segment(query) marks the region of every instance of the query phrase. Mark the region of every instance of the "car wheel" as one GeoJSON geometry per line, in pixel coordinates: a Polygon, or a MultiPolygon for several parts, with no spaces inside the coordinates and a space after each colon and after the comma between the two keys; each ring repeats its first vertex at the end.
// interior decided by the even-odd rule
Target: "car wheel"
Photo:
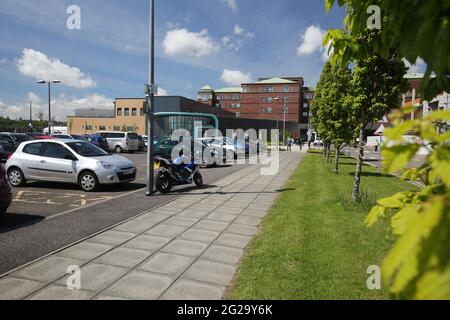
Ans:
{"type": "Polygon", "coordinates": [[[195,173],[193,178],[194,182],[197,187],[202,187],[203,185],[203,180],[202,175],[198,172],[196,173],[195,173]]]}
{"type": "Polygon", "coordinates": [[[88,171],[83,173],[82,173],[79,178],[79,186],[83,191],[88,192],[92,192],[96,190],[98,188],[99,184],[97,176],[93,173],[88,171]]]}
{"type": "Polygon", "coordinates": [[[203,168],[207,168],[209,164],[208,163],[205,159],[202,159],[201,162],[200,167],[203,168]]]}
{"type": "Polygon", "coordinates": [[[120,146],[116,146],[115,148],[115,152],[118,153],[122,153],[123,151],[123,150],[120,146]]]}
{"type": "Polygon", "coordinates": [[[6,214],[7,210],[7,208],[0,208],[0,218],[6,214]]]}
{"type": "Polygon", "coordinates": [[[26,181],[22,172],[19,168],[13,167],[15,168],[11,168],[8,172],[8,177],[9,181],[13,187],[20,187],[24,185],[25,185],[26,181]]]}

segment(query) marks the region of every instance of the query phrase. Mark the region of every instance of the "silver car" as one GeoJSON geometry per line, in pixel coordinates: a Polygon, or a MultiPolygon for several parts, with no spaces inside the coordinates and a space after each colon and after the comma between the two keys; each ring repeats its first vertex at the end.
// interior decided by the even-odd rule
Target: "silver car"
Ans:
{"type": "Polygon", "coordinates": [[[121,156],[111,155],[88,142],[76,140],[40,140],[38,141],[32,141],[21,144],[17,150],[6,163],[7,174],[10,182],[14,187],[19,187],[24,185],[27,180],[38,181],[65,182],[78,184],[83,191],[90,192],[95,191],[102,184],[116,184],[134,181],[136,177],[137,170],[133,162],[121,156]]]}

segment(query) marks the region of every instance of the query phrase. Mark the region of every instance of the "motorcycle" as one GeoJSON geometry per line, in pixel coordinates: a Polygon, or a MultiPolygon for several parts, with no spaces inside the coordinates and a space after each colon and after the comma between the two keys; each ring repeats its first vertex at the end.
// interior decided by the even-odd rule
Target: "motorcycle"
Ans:
{"type": "Polygon", "coordinates": [[[203,187],[203,178],[200,172],[200,165],[196,164],[192,161],[183,161],[184,159],[178,159],[173,162],[157,156],[154,160],[155,165],[154,166],[155,170],[162,169],[155,175],[155,186],[158,191],[162,193],[169,193],[174,186],[193,184],[194,182],[197,187],[203,187]]]}

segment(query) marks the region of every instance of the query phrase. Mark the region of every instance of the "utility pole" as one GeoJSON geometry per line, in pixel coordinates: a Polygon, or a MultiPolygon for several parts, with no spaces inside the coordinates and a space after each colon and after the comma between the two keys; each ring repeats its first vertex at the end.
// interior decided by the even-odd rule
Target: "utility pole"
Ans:
{"type": "Polygon", "coordinates": [[[154,139],[154,115],[155,107],[154,109],[155,86],[154,57],[154,44],[155,40],[154,27],[154,0],[150,0],[150,12],[149,35],[149,44],[148,83],[146,87],[146,103],[147,109],[146,118],[148,138],[147,163],[147,186],[146,195],[151,196],[154,192],[154,147],[153,143],[154,139]]]}
{"type": "Polygon", "coordinates": [[[32,101],[30,101],[29,104],[29,118],[30,122],[29,123],[30,133],[34,132],[33,131],[32,116],[32,101]]]}

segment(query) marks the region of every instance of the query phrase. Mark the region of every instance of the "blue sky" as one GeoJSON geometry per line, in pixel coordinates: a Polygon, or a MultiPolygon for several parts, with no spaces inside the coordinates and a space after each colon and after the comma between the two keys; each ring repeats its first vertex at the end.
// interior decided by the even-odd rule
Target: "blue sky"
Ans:
{"type": "MultiPolygon", "coordinates": [[[[15,117],[24,116],[28,113],[25,106],[30,99],[34,102],[36,110],[44,110],[47,99],[45,87],[35,83],[39,77],[62,78],[63,84],[55,86],[53,91],[56,117],[62,119],[76,108],[89,107],[107,107],[115,97],[143,97],[143,84],[147,81],[148,9],[148,0],[39,0],[1,0],[0,5],[0,106],[0,114],[15,117]],[[66,28],[67,7],[74,4],[81,8],[81,30],[70,30],[66,28]]],[[[156,43],[157,47],[156,70],[157,83],[164,93],[194,98],[199,88],[208,83],[214,89],[233,85],[242,80],[255,80],[259,77],[276,76],[303,76],[307,85],[315,85],[326,58],[318,45],[322,31],[341,26],[345,11],[336,7],[326,15],[323,0],[281,0],[275,1],[243,0],[156,0],[156,43]]]]}

